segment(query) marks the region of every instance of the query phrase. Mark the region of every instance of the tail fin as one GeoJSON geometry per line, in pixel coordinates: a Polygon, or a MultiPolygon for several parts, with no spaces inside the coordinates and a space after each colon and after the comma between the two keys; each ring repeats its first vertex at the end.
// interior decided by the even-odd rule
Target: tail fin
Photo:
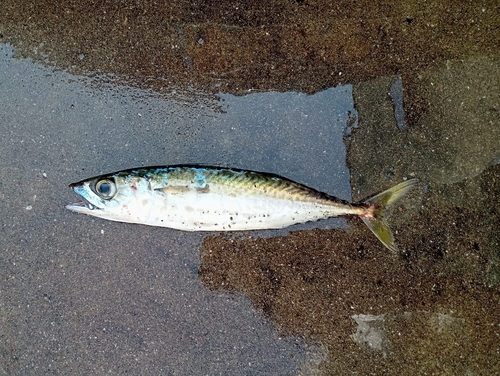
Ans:
{"type": "Polygon", "coordinates": [[[397,247],[394,242],[394,237],[384,217],[386,210],[411,190],[418,181],[418,179],[411,179],[395,186],[365,201],[365,202],[371,209],[370,215],[362,216],[361,218],[368,227],[383,244],[392,251],[397,252],[397,247]]]}

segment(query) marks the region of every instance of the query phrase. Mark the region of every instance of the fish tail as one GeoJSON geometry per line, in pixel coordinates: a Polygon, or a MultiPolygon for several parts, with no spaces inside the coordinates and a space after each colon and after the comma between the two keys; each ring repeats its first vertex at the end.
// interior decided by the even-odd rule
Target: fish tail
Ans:
{"type": "Polygon", "coordinates": [[[367,207],[365,214],[361,215],[362,220],[381,242],[389,249],[394,252],[397,252],[397,247],[394,241],[394,237],[384,217],[388,209],[411,190],[419,180],[417,179],[410,179],[397,185],[370,198],[363,203],[367,207]]]}

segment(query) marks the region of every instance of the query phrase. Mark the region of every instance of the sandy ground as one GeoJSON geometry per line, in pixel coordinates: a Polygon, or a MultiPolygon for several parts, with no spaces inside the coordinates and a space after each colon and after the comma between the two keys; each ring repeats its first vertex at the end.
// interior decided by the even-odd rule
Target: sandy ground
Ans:
{"type": "Polygon", "coordinates": [[[220,4],[213,1],[134,4],[124,1],[89,4],[68,0],[63,7],[49,1],[6,1],[0,12],[0,322],[0,373],[11,375],[67,374],[276,375],[384,374],[485,375],[500,373],[500,289],[499,219],[500,149],[499,7],[496,1],[457,4],[440,1],[427,2],[425,8],[406,1],[386,5],[372,2],[278,1],[262,3],[249,1],[220,4]],[[231,234],[193,233],[109,222],[72,213],[63,207],[77,198],[66,185],[95,175],[133,167],[187,163],[229,166],[276,173],[344,199],[358,201],[412,176],[421,179],[417,188],[394,210],[390,219],[400,251],[390,254],[359,221],[338,219],[296,226],[286,230],[231,234]]]}

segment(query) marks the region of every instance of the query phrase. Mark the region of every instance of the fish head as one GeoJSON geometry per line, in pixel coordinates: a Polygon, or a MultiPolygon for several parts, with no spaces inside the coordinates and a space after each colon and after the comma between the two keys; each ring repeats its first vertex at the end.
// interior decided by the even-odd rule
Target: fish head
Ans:
{"type": "Polygon", "coordinates": [[[66,208],[72,211],[111,220],[124,222],[141,223],[146,220],[152,203],[151,196],[151,187],[148,179],[141,177],[126,177],[115,175],[110,175],[106,176],[101,176],[70,184],[74,192],[79,195],[82,200],[66,206],[66,208]]]}

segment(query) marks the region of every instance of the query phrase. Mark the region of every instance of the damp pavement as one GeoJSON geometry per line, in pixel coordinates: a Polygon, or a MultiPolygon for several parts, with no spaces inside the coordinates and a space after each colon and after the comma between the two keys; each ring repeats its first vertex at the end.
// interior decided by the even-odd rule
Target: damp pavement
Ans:
{"type": "Polygon", "coordinates": [[[500,99],[498,5],[492,1],[458,8],[444,2],[430,2],[425,9],[399,2],[384,8],[368,3],[286,2],[217,4],[213,2],[132,5],[128,2],[106,2],[94,6],[68,1],[63,7],[45,2],[6,2],[0,14],[0,372],[7,375],[76,374],[251,375],[410,374],[495,374],[500,372],[499,255],[500,128],[497,117],[500,99]],[[89,177],[132,167],[168,164],[200,164],[235,167],[276,173],[346,200],[359,201],[408,178],[419,177],[419,185],[389,217],[400,252],[389,253],[357,219],[332,219],[279,230],[232,234],[188,233],[167,229],[110,222],[69,212],[63,206],[78,199],[67,184],[89,177]]]}
{"type": "MultiPolygon", "coordinates": [[[[5,203],[2,210],[3,283],[3,307],[6,329],[17,330],[5,334],[5,372],[10,373],[87,373],[244,374],[294,374],[307,360],[307,344],[300,338],[283,336],[251,308],[248,298],[242,295],[213,293],[204,289],[198,277],[200,243],[205,235],[101,221],[72,214],[63,207],[79,199],[68,187],[69,183],[95,175],[136,166],[201,163],[279,172],[350,199],[349,178],[342,139],[349,111],[354,112],[351,86],[330,89],[312,96],[298,93],[257,93],[242,98],[228,94],[219,96],[216,111],[205,104],[190,104],[171,99],[149,97],[139,89],[120,87],[92,88],[65,72],[58,72],[31,61],[14,59],[12,46],[3,46],[2,51],[3,160],[2,199],[5,203]],[[325,169],[330,179],[322,181],[325,169]],[[317,165],[318,153],[323,165],[317,165]]],[[[345,221],[326,221],[322,226],[345,227],[345,221]]]]}

